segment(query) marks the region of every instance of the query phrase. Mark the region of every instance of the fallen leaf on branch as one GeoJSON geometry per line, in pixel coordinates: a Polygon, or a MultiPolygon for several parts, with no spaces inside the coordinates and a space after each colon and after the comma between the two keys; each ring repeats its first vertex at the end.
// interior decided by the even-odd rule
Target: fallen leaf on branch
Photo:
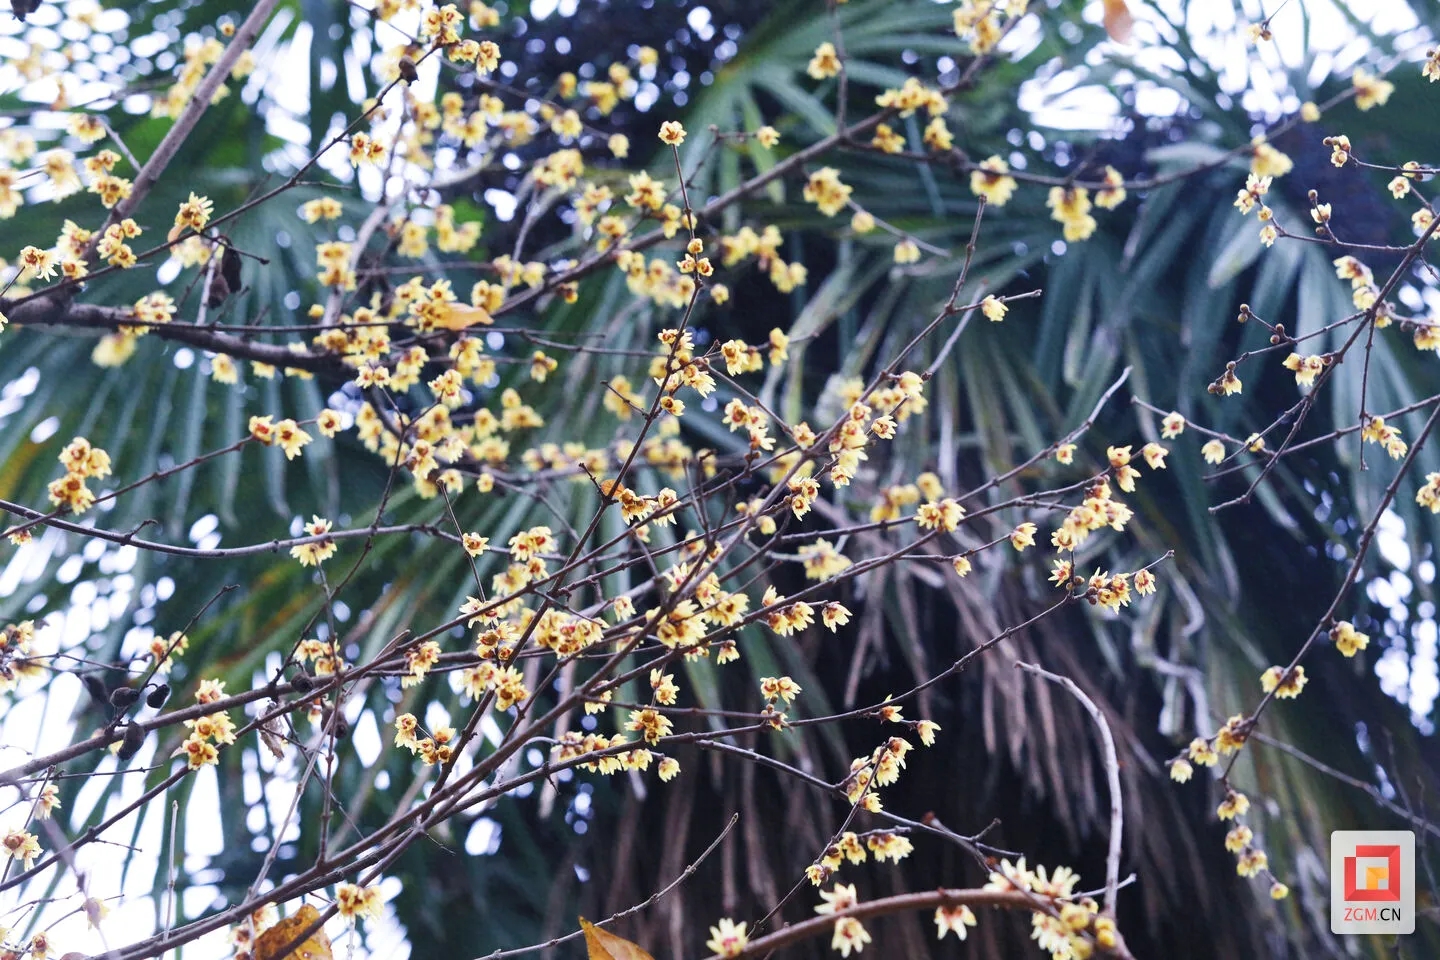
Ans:
{"type": "Polygon", "coordinates": [[[279,953],[300,934],[320,919],[319,911],[311,904],[305,904],[293,915],[280,921],[266,930],[256,940],[254,954],[255,960],[333,960],[332,944],[322,927],[285,954],[279,953]]]}
{"type": "Polygon", "coordinates": [[[588,960],[654,960],[650,954],[634,943],[607,932],[581,917],[579,922],[584,933],[587,947],[588,960]]]}

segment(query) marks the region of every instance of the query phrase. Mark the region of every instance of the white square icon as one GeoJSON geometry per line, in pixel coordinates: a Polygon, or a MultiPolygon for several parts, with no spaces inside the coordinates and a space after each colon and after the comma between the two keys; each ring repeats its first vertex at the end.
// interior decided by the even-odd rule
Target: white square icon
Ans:
{"type": "Polygon", "coordinates": [[[1335,934],[1412,934],[1415,930],[1415,834],[1409,831],[1335,831],[1331,837],[1331,929],[1335,934]]]}

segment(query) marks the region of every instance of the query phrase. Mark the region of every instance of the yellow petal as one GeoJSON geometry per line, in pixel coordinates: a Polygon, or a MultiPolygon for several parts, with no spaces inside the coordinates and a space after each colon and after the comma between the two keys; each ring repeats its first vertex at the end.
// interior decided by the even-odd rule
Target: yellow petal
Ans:
{"type": "Polygon", "coordinates": [[[1133,23],[1133,17],[1127,6],[1126,0],[1104,0],[1104,26],[1110,38],[1119,43],[1128,43],[1131,38],[1133,23]]]}
{"type": "Polygon", "coordinates": [[[489,325],[493,323],[493,319],[488,311],[482,308],[460,303],[448,303],[440,310],[436,321],[436,325],[445,329],[456,331],[463,330],[475,325],[489,325]]]}

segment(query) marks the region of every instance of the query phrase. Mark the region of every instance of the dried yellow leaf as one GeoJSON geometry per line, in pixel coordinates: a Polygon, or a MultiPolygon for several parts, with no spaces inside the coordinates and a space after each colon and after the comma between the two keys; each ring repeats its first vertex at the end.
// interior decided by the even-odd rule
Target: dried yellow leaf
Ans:
{"type": "Polygon", "coordinates": [[[587,947],[588,960],[654,960],[650,954],[634,943],[600,929],[582,917],[578,920],[584,933],[587,947]]]}
{"type": "Polygon", "coordinates": [[[280,953],[300,934],[321,919],[318,910],[310,904],[305,904],[293,915],[282,920],[266,930],[257,938],[253,955],[256,960],[333,960],[332,944],[322,928],[318,929],[309,937],[297,944],[285,954],[280,953]]]}

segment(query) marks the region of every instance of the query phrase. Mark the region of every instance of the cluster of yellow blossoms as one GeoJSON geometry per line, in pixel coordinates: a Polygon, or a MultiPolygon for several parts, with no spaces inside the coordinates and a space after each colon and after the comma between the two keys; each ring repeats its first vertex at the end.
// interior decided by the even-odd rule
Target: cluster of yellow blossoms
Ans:
{"type": "Polygon", "coordinates": [[[111,474],[111,463],[109,455],[104,450],[94,446],[84,437],[76,437],[61,452],[59,459],[65,470],[64,476],[50,483],[48,489],[50,502],[75,514],[82,514],[94,504],[95,496],[86,483],[89,478],[102,479],[111,474]]]}
{"type": "MultiPolygon", "coordinates": [[[[460,492],[468,475],[484,493],[507,462],[568,475],[577,483],[604,476],[636,450],[623,438],[602,449],[545,442],[513,457],[509,435],[545,426],[515,386],[500,392],[498,411],[479,407],[460,424],[451,415],[498,382],[496,360],[470,328],[489,326],[513,295],[574,301],[578,288],[563,275],[576,264],[493,260],[494,277],[474,284],[466,301],[447,281],[415,278],[344,313],[332,309],[360,285],[358,248],[337,238],[316,245],[316,281],[333,293],[332,308],[312,307],[311,319],[333,321],[310,342],[319,354],[339,358],[364,390],[402,393],[425,384],[432,404],[415,416],[364,402],[353,419],[358,439],[388,464],[408,470],[421,497],[460,492]],[[441,357],[410,338],[441,333],[448,346],[441,357]],[[427,365],[445,368],[424,381],[427,365]]],[[[542,157],[532,169],[536,184],[570,192],[577,232],[598,254],[610,252],[631,293],[673,310],[689,306],[704,286],[715,304],[726,303],[729,288],[710,281],[718,268],[735,268],[752,257],[777,291],[790,292],[808,281],[804,265],[783,261],[778,228],[741,226],[710,241],[695,235],[701,224],[680,205],[679,187],[643,171],[628,176],[629,192],[585,179],[583,109],[606,114],[638,90],[631,65],[616,62],[601,81],[561,76],[555,94],[569,106],[545,101],[531,116],[486,93],[471,113],[458,93],[427,104],[402,87],[408,122],[393,143],[378,131],[389,110],[373,110],[374,127],[346,138],[352,166],[403,160],[423,165],[438,133],[474,151],[522,145],[547,128],[567,146],[542,157]],[[648,256],[628,246],[646,223],[685,243],[681,259],[648,256]]],[[[510,538],[507,564],[491,581],[493,599],[465,601],[479,663],[459,673],[464,695],[508,711],[532,696],[511,660],[522,638],[563,658],[602,644],[640,642],[646,630],[665,648],[726,663],[740,656],[734,641],[715,637],[751,616],[749,595],[723,589],[700,537],[688,535],[678,562],[657,579],[678,598],[639,614],[627,595],[610,600],[611,623],[554,608],[538,613],[524,603],[528,587],[546,577],[559,544],[549,527],[533,527],[510,538]]],[[[923,376],[907,370],[869,392],[858,380],[838,386],[844,414],[829,432],[775,421],[763,404],[737,396],[723,406],[723,420],[760,460],[785,434],[795,445],[764,462],[773,482],[785,481],[778,504],[758,498],[736,506],[743,522],[765,537],[776,533],[776,506],[801,520],[817,508],[823,478],[839,489],[854,484],[874,449],[926,407],[923,376]]],[[[702,459],[677,436],[692,391],[702,404],[718,389],[718,362],[733,379],[788,362],[789,337],[775,328],[764,346],[733,339],[700,350],[691,329],[663,329],[648,371],[661,417],[637,461],[678,476],[702,459]]],[[[1166,446],[1107,449],[1110,476],[1093,482],[1051,535],[1051,544],[1072,557],[1056,561],[1052,580],[1113,612],[1157,588],[1149,570],[1076,576],[1073,554],[1098,530],[1124,531],[1133,513],[1111,491],[1134,492],[1138,457],[1153,471],[1165,469],[1166,446]]],[[[1028,871],[1023,860],[991,875],[991,889],[1023,889],[1055,901],[1056,911],[1035,911],[1032,935],[1053,957],[1084,957],[1115,942],[1114,926],[1089,900],[1069,901],[1077,878],[1067,869],[1028,871]]],[[[632,745],[623,735],[564,733],[553,756],[602,773],[647,769],[675,724],[660,708],[676,705],[680,687],[658,669],[651,673],[652,703],[630,709],[623,727],[647,746],[632,745]]],[[[95,238],[68,221],[56,253],[29,246],[19,256],[25,280],[85,277],[87,244],[113,267],[133,267],[138,224],[126,218],[95,238]]],[[[927,538],[954,534],[967,512],[929,472],[878,490],[870,519],[879,524],[911,519],[927,538]]],[[[384,224],[397,256],[414,261],[441,252],[469,253],[481,238],[478,222],[458,222],[454,207],[409,210],[384,224]]],[[[1084,241],[1098,229],[1093,208],[1112,209],[1127,200],[1124,177],[1107,166],[1098,185],[1052,188],[1047,203],[1068,242],[1084,241]]],[[[649,494],[611,478],[598,483],[638,540],[648,542],[651,528],[676,524],[686,505],[671,486],[649,494]]],[[[449,3],[424,9],[419,35],[483,75],[499,67],[498,44],[462,38],[466,16],[449,3]]],[[[754,617],[784,638],[821,622],[833,632],[852,618],[844,604],[790,600],[768,585],[754,617]]],[[[876,98],[879,106],[905,117],[925,110],[924,146],[934,152],[953,148],[944,95],[913,78],[876,98]]],[[[867,811],[881,809],[877,789],[896,782],[912,743],[892,736],[870,756],[854,759],[844,794],[867,811]]],[[[989,52],[1026,8],[1025,0],[964,0],[954,10],[954,27],[978,55],[989,52]]],[[[911,851],[906,836],[845,832],[806,872],[817,887],[846,861],[900,859],[911,851]]],[[[51,500],[79,514],[94,502],[84,480],[109,474],[108,457],[77,438],[61,457],[68,474],[51,485],[51,500]]],[[[1261,139],[1253,145],[1251,177],[1235,202],[1244,214],[1258,207],[1267,244],[1277,235],[1264,195],[1293,164],[1261,139]]],[[[174,301],[159,292],[135,303],[134,324],[101,340],[96,362],[122,363],[147,328],[173,319],[174,301]]],[[[810,173],[802,196],[828,218],[852,207],[856,234],[875,229],[875,217],[857,207],[835,167],[810,173]]],[[[414,714],[397,715],[395,741],[430,766],[453,761],[457,731],[444,725],[424,737],[414,714]]],[[[155,109],[173,117],[225,49],[214,40],[188,47],[180,78],[155,109]]],[[[183,750],[192,769],[217,762],[217,747],[235,739],[227,713],[193,719],[183,750]]],[[[314,438],[294,419],[255,416],[249,422],[249,438],[294,460],[314,438]]],[[[994,155],[970,170],[970,190],[996,207],[1007,204],[1018,185],[1005,160],[994,155]]],[[[832,541],[820,537],[796,550],[808,580],[838,578],[854,565],[832,541]]],[[[1200,738],[1171,769],[1175,776],[1242,746],[1248,728],[1234,717],[1212,745],[1200,738]]],[[[319,566],[337,551],[330,520],[315,516],[290,554],[304,566],[319,566]]],[[[103,150],[85,168],[107,209],[130,194],[131,184],[111,172],[121,157],[103,150]]],[[[603,406],[623,423],[648,407],[642,385],[618,374],[610,379],[603,406]]],[[[760,678],[765,714],[779,730],[801,687],[785,676],[760,678]]],[[[443,656],[438,641],[406,647],[404,687],[425,683],[443,656]]],[[[193,192],[175,215],[172,242],[208,227],[214,204],[193,192]]],[[[340,913],[350,919],[379,915],[378,891],[345,883],[335,894],[340,913]]],[[[335,643],[306,640],[296,656],[324,676],[342,667],[335,643]]],[[[1267,694],[1296,697],[1305,683],[1303,669],[1272,667],[1260,679],[1267,694]]],[[[846,957],[871,940],[858,920],[837,918],[832,946],[846,957]]],[[[747,925],[721,920],[708,946],[724,956],[744,950],[747,925]]],[[[1228,838],[1246,876],[1266,868],[1242,824],[1228,838]]],[[[807,70],[816,80],[837,77],[845,68],[833,43],[817,48],[807,70]]],[[[82,186],[72,158],[55,151],[44,165],[57,189],[82,186]]],[[[340,220],[342,203],[329,197],[307,201],[298,212],[310,224],[340,220]]],[[[1364,264],[1343,257],[1336,271],[1354,282],[1357,307],[1375,284],[1364,264]]],[[[1374,417],[1364,435],[1399,457],[1406,449],[1397,429],[1374,417]]],[[[380,75],[401,80],[416,68],[404,46],[383,53],[380,75]]],[[[1388,83],[1356,73],[1357,100],[1364,110],[1389,96],[1388,83]]],[[[1284,362],[1302,385],[1312,383],[1329,359],[1295,354],[1284,362]]],[[[969,907],[937,908],[939,936],[975,925],[969,907]]],[[[859,902],[854,887],[836,883],[816,912],[835,914],[859,902]]],[[[906,138],[889,124],[878,124],[871,145],[885,153],[904,153],[906,138]]],[[[537,349],[527,359],[531,382],[544,384],[557,370],[556,359],[537,349]]],[[[176,246],[186,266],[207,262],[214,248],[193,235],[176,246]]],[[[888,705],[881,719],[910,724],[927,747],[938,729],[931,721],[904,721],[898,705],[888,705]]],[[[1351,656],[1369,639],[1344,622],[1332,634],[1338,649],[1351,656]]],[[[1022,521],[1004,538],[1020,551],[1035,544],[1037,524],[1022,521]]],[[[1431,474],[1416,501],[1440,512],[1440,474],[1431,474]]],[[[314,423],[326,438],[343,430],[346,417],[327,408],[314,423]]],[[[235,360],[220,354],[211,361],[215,380],[238,383],[235,360]]],[[[897,264],[918,261],[921,245],[906,236],[893,251],[897,264]]],[[[681,123],[665,121],[659,141],[676,149],[687,139],[681,123]]],[[[499,25],[498,13],[477,2],[468,17],[482,28],[499,25]]],[[[0,214],[24,201],[0,173],[0,214]]],[[[487,538],[467,533],[459,539],[471,558],[490,550],[487,538]]],[[[991,295],[979,307],[991,322],[1005,318],[1007,304],[991,295]]],[[[183,638],[152,651],[160,668],[184,650],[183,638]]],[[[1243,816],[1249,800],[1231,792],[1220,816],[1243,816]]],[[[412,3],[382,0],[375,15],[384,21],[412,3]]],[[[1226,395],[1242,390],[1232,364],[1217,386],[1226,395]]],[[[606,688],[585,705],[588,714],[604,711],[614,691],[606,688]]],[[[619,134],[606,141],[612,156],[625,158],[630,142],[619,134]]],[[[780,135],[764,126],[749,136],[769,150],[780,135]]],[[[207,681],[196,699],[207,704],[221,697],[220,685],[207,681]]],[[[635,61],[640,71],[654,69],[657,52],[642,48],[635,61]]],[[[1184,419],[1172,413],[1163,424],[1166,439],[1184,430],[1184,419]]],[[[678,773],[679,763],[665,756],[657,767],[662,781],[678,773]]],[[[11,855],[31,860],[25,841],[4,838],[11,855]]],[[[1217,438],[1203,448],[1212,463],[1225,453],[1217,438]]],[[[952,561],[962,577],[971,567],[968,553],[952,561]]],[[[1061,464],[1072,462],[1073,443],[1055,451],[1061,464]]],[[[255,362],[256,376],[274,377],[275,366],[255,362]]],[[[1350,157],[1343,136],[1331,148],[1350,157]]]]}
{"type": "Polygon", "coordinates": [[[421,732],[418,720],[413,714],[406,713],[396,716],[394,723],[396,732],[393,745],[406,748],[426,765],[444,765],[450,763],[454,755],[454,742],[458,733],[452,726],[441,726],[431,731],[428,736],[418,737],[417,734],[421,732]]]}
{"type": "Polygon", "coordinates": [[[1397,427],[1387,424],[1382,416],[1371,416],[1362,428],[1362,440],[1379,444],[1392,459],[1399,459],[1404,456],[1408,449],[1408,444],[1400,438],[1401,430],[1397,427]]]}
{"type": "MultiPolygon", "coordinates": [[[[1278,900],[1288,896],[1289,888],[1270,873],[1266,852],[1255,845],[1253,829],[1238,820],[1246,815],[1252,805],[1249,798],[1226,783],[1225,795],[1215,812],[1219,819],[1237,822],[1225,838],[1226,849],[1237,856],[1237,874],[1243,877],[1269,876],[1271,897],[1278,900]]],[[[1195,766],[1215,767],[1221,758],[1239,752],[1248,740],[1253,721],[1242,713],[1230,717],[1212,738],[1195,737],[1182,755],[1170,760],[1169,771],[1172,779],[1182,784],[1192,778],[1195,766]]],[[[1298,697],[1309,680],[1303,667],[1297,664],[1290,667],[1271,666],[1261,674],[1260,683],[1263,692],[1278,699],[1292,699],[1298,697]]],[[[1342,619],[1330,629],[1328,636],[1342,656],[1350,658],[1368,646],[1370,637],[1342,619]]]]}
{"type": "MultiPolygon", "coordinates": [[[[1096,946],[1106,951],[1119,945],[1119,935],[1113,917],[1100,914],[1099,905],[1090,897],[1074,898],[1074,890],[1080,877],[1070,868],[1062,866],[1048,874],[1043,866],[1029,870],[1023,857],[1016,862],[1001,860],[998,869],[992,871],[984,889],[1003,892],[1014,890],[1024,891],[1044,899],[1043,908],[1032,911],[1032,939],[1055,960],[1086,960],[1095,955],[1096,946]]],[[[963,930],[956,930],[964,940],[963,930]]],[[[942,922],[937,912],[937,925],[942,922]]]]}
{"type": "Polygon", "coordinates": [[[20,680],[27,677],[40,677],[45,675],[45,667],[31,654],[35,636],[35,625],[33,621],[5,624],[0,631],[0,692],[7,692],[15,689],[20,680]]]}
{"type": "MultiPolygon", "coordinates": [[[[1288,896],[1288,887],[1269,873],[1267,854],[1254,844],[1253,830],[1236,819],[1245,816],[1251,805],[1248,796],[1227,786],[1225,796],[1215,811],[1220,820],[1237,821],[1224,840],[1227,850],[1237,855],[1237,874],[1246,878],[1264,874],[1270,878],[1270,896],[1277,901],[1288,896]]],[[[1193,775],[1194,765],[1214,767],[1221,757],[1233,754],[1242,749],[1248,737],[1251,724],[1244,715],[1235,715],[1230,718],[1211,740],[1198,736],[1189,745],[1184,755],[1170,762],[1170,777],[1179,783],[1187,782],[1193,775]]],[[[1298,666],[1288,671],[1280,667],[1271,667],[1261,676],[1262,689],[1281,698],[1298,696],[1306,681],[1303,669],[1298,666]]]]}
{"type": "Polygon", "coordinates": [[[311,520],[302,526],[303,535],[310,538],[320,538],[303,543],[298,543],[291,547],[290,554],[304,566],[318,566],[333,555],[338,548],[337,542],[326,536],[332,528],[332,521],[313,515],[311,520]]]}
{"type": "Polygon", "coordinates": [[[971,52],[977,55],[983,55],[992,51],[1008,28],[1009,22],[1024,15],[1028,6],[1028,0],[961,0],[953,12],[953,25],[956,36],[969,41],[971,52]]]}
{"type": "MultiPolygon", "coordinates": [[[[887,830],[878,830],[863,834],[845,830],[826,850],[820,861],[808,868],[807,873],[813,884],[820,886],[846,861],[855,864],[864,863],[870,854],[879,863],[888,859],[897,862],[909,855],[913,848],[909,840],[902,835],[887,830]]],[[[731,918],[723,918],[710,928],[711,938],[706,945],[719,956],[738,956],[748,943],[745,923],[735,924],[731,918]]],[[[847,958],[852,951],[860,952],[872,938],[860,921],[853,917],[837,917],[833,929],[831,947],[847,958]]],[[[848,910],[860,902],[854,885],[837,883],[830,891],[820,890],[822,903],[813,908],[818,915],[832,915],[848,910]]],[[[972,915],[967,923],[975,925],[972,915]]],[[[960,937],[964,940],[964,932],[961,928],[960,937]]]]}
{"type": "MultiPolygon", "coordinates": [[[[838,917],[833,927],[831,948],[841,953],[842,957],[848,957],[852,951],[860,952],[865,944],[871,942],[871,937],[859,920],[853,917],[838,917]]],[[[854,885],[846,885],[837,883],[831,891],[820,891],[822,903],[814,908],[817,914],[828,915],[849,909],[859,902],[854,885]]],[[[846,838],[853,838],[854,834],[846,833],[846,838]]]]}
{"type": "Polygon", "coordinates": [[[168,673],[173,665],[176,657],[183,656],[189,648],[189,637],[182,633],[177,631],[167,637],[157,636],[153,637],[148,647],[150,655],[154,663],[154,671],[157,675],[168,673]]]}
{"type": "MultiPolygon", "coordinates": [[[[595,760],[578,763],[581,769],[610,776],[623,771],[647,771],[656,754],[645,748],[619,749],[630,744],[621,733],[610,737],[593,733],[581,734],[575,731],[567,731],[552,750],[554,761],[565,762],[589,755],[595,755],[595,760]]],[[[657,774],[662,781],[671,781],[680,771],[679,763],[673,757],[662,757],[657,767],[657,774]]]]}
{"type": "MultiPolygon", "coordinates": [[[[235,742],[235,727],[226,710],[217,712],[184,722],[190,733],[177,753],[185,757],[191,770],[197,770],[204,766],[218,763],[218,745],[229,745],[235,742]]],[[[195,696],[196,702],[203,705],[216,702],[224,696],[224,682],[206,679],[200,685],[195,696]]]]}
{"type": "Polygon", "coordinates": [[[337,886],[335,900],[337,911],[340,916],[353,923],[361,919],[376,920],[381,917],[383,910],[383,903],[380,890],[373,886],[362,887],[355,884],[345,883],[337,886]]]}
{"type": "Polygon", "coordinates": [[[1415,498],[1416,503],[1423,507],[1427,508],[1433,513],[1440,513],[1440,471],[1427,474],[1426,481],[1417,491],[1415,498]]]}
{"type": "MultiPolygon", "coordinates": [[[[1272,211],[1263,201],[1274,179],[1289,173],[1293,166],[1289,158],[1257,137],[1245,187],[1239,191],[1234,205],[1245,215],[1258,207],[1262,242],[1269,247],[1279,236],[1272,211]]],[[[1352,254],[1334,259],[1336,278],[1350,282],[1352,303],[1362,318],[1376,329],[1391,327],[1396,309],[1392,304],[1380,301],[1380,291],[1371,268],[1352,254]]],[[[1171,761],[1171,776],[1181,783],[1191,778],[1194,764],[1212,767],[1220,756],[1242,749],[1252,721],[1237,714],[1210,740],[1196,738],[1185,755],[1171,761]]],[[[1304,667],[1296,664],[1289,667],[1271,666],[1260,675],[1261,690],[1266,696],[1284,700],[1298,697],[1308,682],[1304,667]]],[[[1268,872],[1266,853],[1252,846],[1253,834],[1248,826],[1238,825],[1226,837],[1226,847],[1238,856],[1237,871],[1244,877],[1268,872]]],[[[1386,423],[1384,416],[1368,416],[1360,427],[1362,440],[1379,444],[1393,460],[1403,458],[1409,450],[1399,428],[1386,423]]],[[[1394,84],[1357,67],[1351,80],[1356,106],[1363,111],[1385,104],[1394,90],[1394,84]]],[[[1338,356],[1330,354],[1305,355],[1297,352],[1288,354],[1281,364],[1294,374],[1298,386],[1313,387],[1338,356]]],[[[1369,636],[1342,619],[1330,628],[1328,637],[1342,656],[1353,657],[1368,646],[1369,636]]],[[[1413,195],[1413,182],[1424,176],[1424,168],[1413,160],[1401,165],[1387,187],[1397,201],[1413,195]]],[[[1410,321],[1415,349],[1440,352],[1440,324],[1429,318],[1410,321]]],[[[1332,165],[1341,169],[1354,161],[1354,147],[1346,134],[1333,134],[1322,139],[1332,165]]],[[[1332,239],[1332,205],[1320,202],[1314,190],[1309,195],[1311,217],[1320,236],[1332,239]]],[[[1415,493],[1415,503],[1440,513],[1440,473],[1431,473],[1415,493]]],[[[1244,796],[1229,788],[1217,814],[1224,820],[1244,815],[1250,803],[1244,796]]],[[[1241,384],[1232,361],[1210,391],[1227,395],[1241,392],[1241,384]]],[[[1417,237],[1433,228],[1434,211],[1427,202],[1410,217],[1417,237]]],[[[1220,463],[1225,450],[1218,439],[1211,439],[1203,450],[1206,461],[1220,463]]],[[[1436,51],[1422,65],[1422,75],[1433,81],[1440,78],[1436,51]]],[[[1301,119],[1310,124],[1319,120],[1320,110],[1309,102],[1301,106],[1301,119]]],[[[1285,897],[1287,887],[1272,877],[1271,896],[1285,897]]],[[[1254,434],[1245,444],[1252,450],[1264,450],[1264,441],[1254,434]]],[[[1284,343],[1284,330],[1277,328],[1271,343],[1284,343]]],[[[1251,318],[1248,306],[1241,306],[1241,322],[1251,318]]]]}

